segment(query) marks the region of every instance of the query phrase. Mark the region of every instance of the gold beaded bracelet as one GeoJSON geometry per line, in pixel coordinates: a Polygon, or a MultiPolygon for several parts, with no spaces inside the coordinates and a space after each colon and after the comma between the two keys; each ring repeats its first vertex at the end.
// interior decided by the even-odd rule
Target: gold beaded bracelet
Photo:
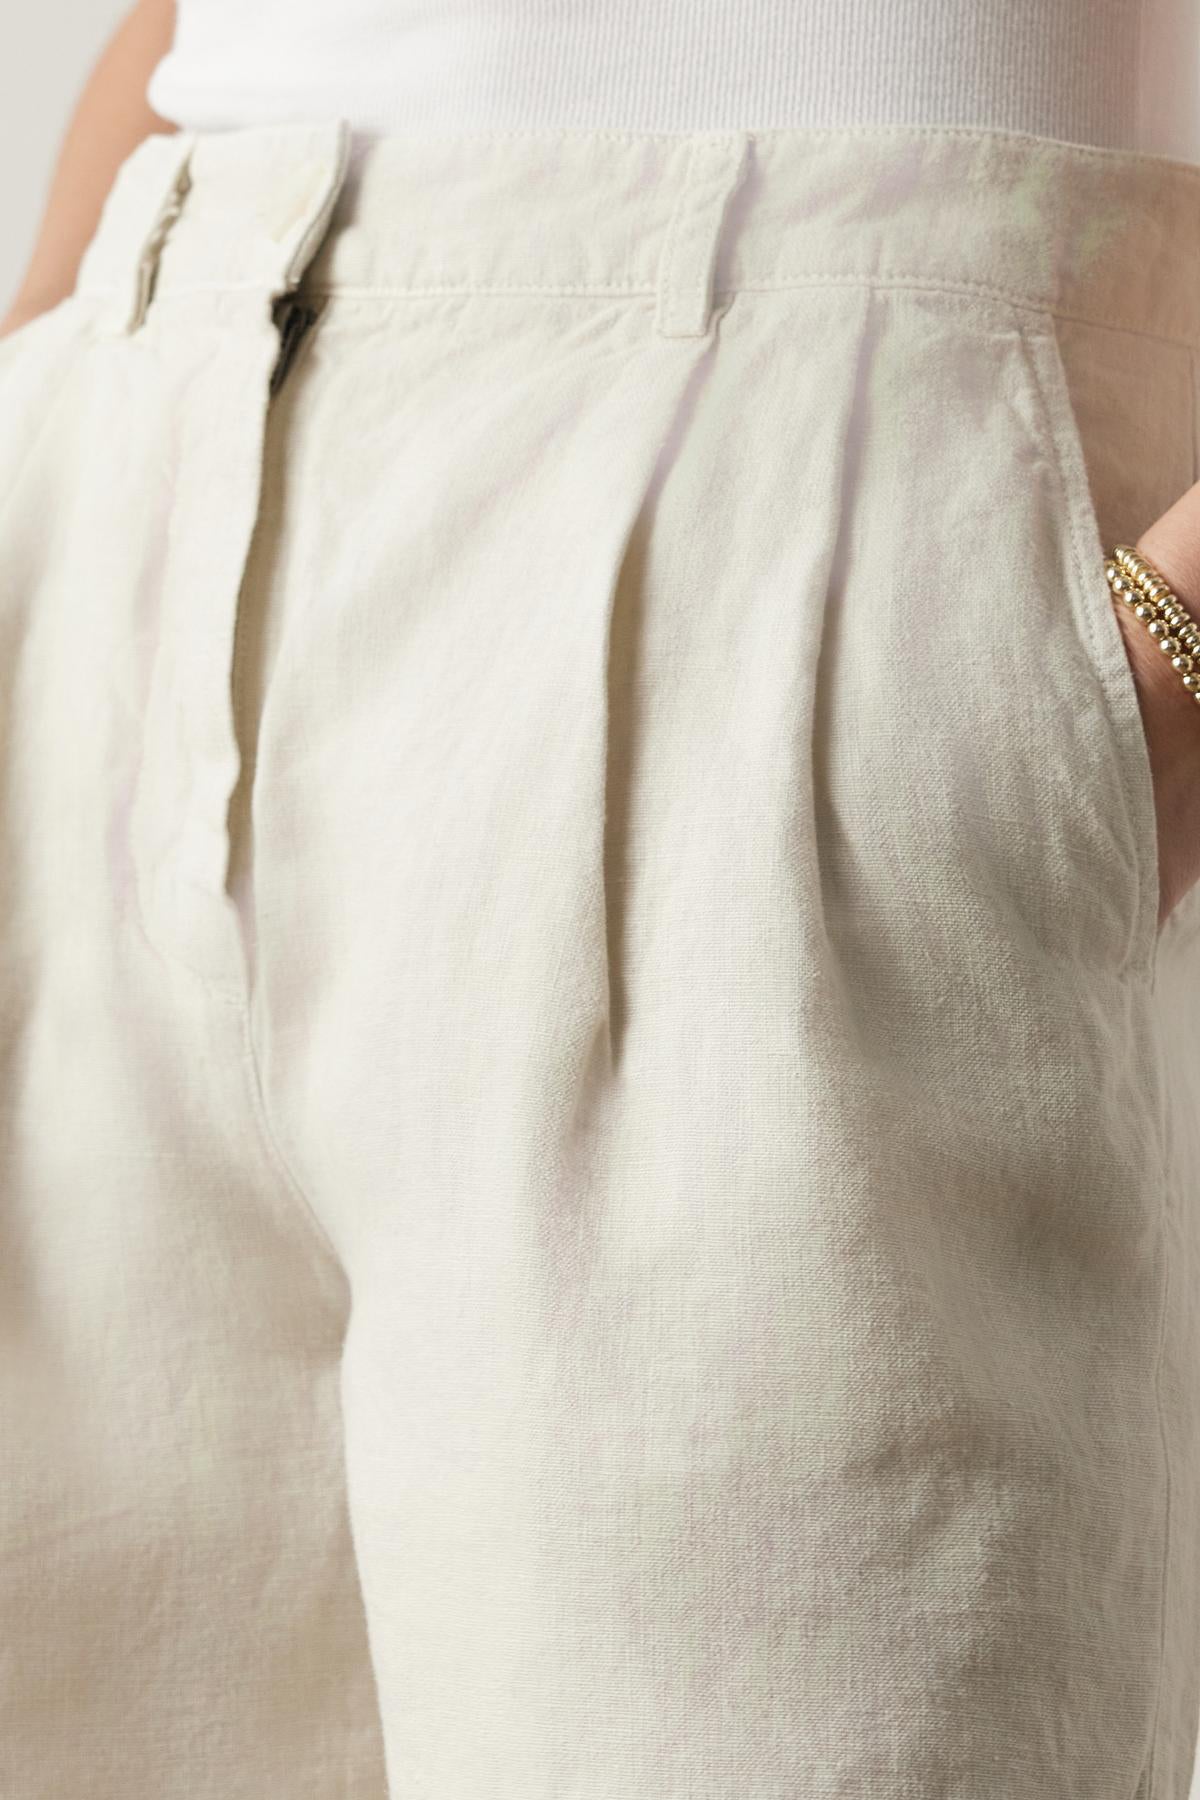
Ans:
{"type": "Polygon", "coordinates": [[[1111,592],[1146,624],[1151,635],[1182,677],[1183,685],[1200,705],[1200,627],[1159,572],[1132,547],[1118,544],[1105,562],[1105,570],[1111,592]]]}

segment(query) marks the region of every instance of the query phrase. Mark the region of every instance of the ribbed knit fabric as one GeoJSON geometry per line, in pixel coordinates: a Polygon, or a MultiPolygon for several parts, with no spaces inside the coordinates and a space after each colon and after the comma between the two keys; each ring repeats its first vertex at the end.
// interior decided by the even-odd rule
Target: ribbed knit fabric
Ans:
{"type": "Polygon", "coordinates": [[[151,75],[148,98],[163,117],[198,129],[341,115],[360,135],[411,129],[491,131],[548,128],[681,130],[890,123],[992,126],[1078,142],[1148,150],[1200,162],[1200,0],[335,0],[180,0],[175,45],[151,75]]]}

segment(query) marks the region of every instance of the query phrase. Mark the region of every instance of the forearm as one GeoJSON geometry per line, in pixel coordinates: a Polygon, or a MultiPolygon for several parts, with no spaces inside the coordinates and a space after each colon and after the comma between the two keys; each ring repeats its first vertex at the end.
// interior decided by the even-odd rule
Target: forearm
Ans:
{"type": "Polygon", "coordinates": [[[81,257],[94,232],[103,203],[119,165],[143,137],[175,129],[148,105],[144,93],[153,67],[170,47],[174,24],[174,0],[137,0],[106,44],[79,97],[62,141],[35,245],[20,286],[0,320],[0,338],[67,296],[73,289],[81,257]]]}

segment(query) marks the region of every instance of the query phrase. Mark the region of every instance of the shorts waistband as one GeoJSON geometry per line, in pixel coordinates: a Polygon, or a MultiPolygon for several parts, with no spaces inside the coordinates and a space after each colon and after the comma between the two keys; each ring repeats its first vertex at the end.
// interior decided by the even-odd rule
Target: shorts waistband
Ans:
{"type": "Polygon", "coordinates": [[[402,134],[356,142],[344,120],[157,135],[140,143],[119,170],[81,267],[77,290],[106,298],[115,329],[136,329],[153,297],[206,289],[245,289],[275,296],[299,285],[316,293],[410,296],[468,294],[646,297],[665,335],[703,335],[724,302],[742,291],[839,284],[947,289],[1200,346],[1200,167],[1147,153],[1100,149],[995,129],[895,126],[672,133],[534,131],[514,133],[402,134]]]}

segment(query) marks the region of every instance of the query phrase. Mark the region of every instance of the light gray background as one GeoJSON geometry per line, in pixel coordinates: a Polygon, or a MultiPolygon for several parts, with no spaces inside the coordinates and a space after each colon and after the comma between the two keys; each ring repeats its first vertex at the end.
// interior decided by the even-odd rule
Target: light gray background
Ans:
{"type": "Polygon", "coordinates": [[[22,275],[40,216],[59,143],[76,99],[105,40],[128,10],[126,0],[4,0],[0,21],[0,314],[5,310],[22,275]]]}
{"type": "MultiPolygon", "coordinates": [[[[0,27],[0,313],[22,275],[42,209],[55,157],[72,107],[101,47],[127,9],[124,0],[26,0],[9,8],[0,27]]],[[[1191,1789],[1191,1800],[1200,1800],[1200,1767],[1191,1789]]]]}

